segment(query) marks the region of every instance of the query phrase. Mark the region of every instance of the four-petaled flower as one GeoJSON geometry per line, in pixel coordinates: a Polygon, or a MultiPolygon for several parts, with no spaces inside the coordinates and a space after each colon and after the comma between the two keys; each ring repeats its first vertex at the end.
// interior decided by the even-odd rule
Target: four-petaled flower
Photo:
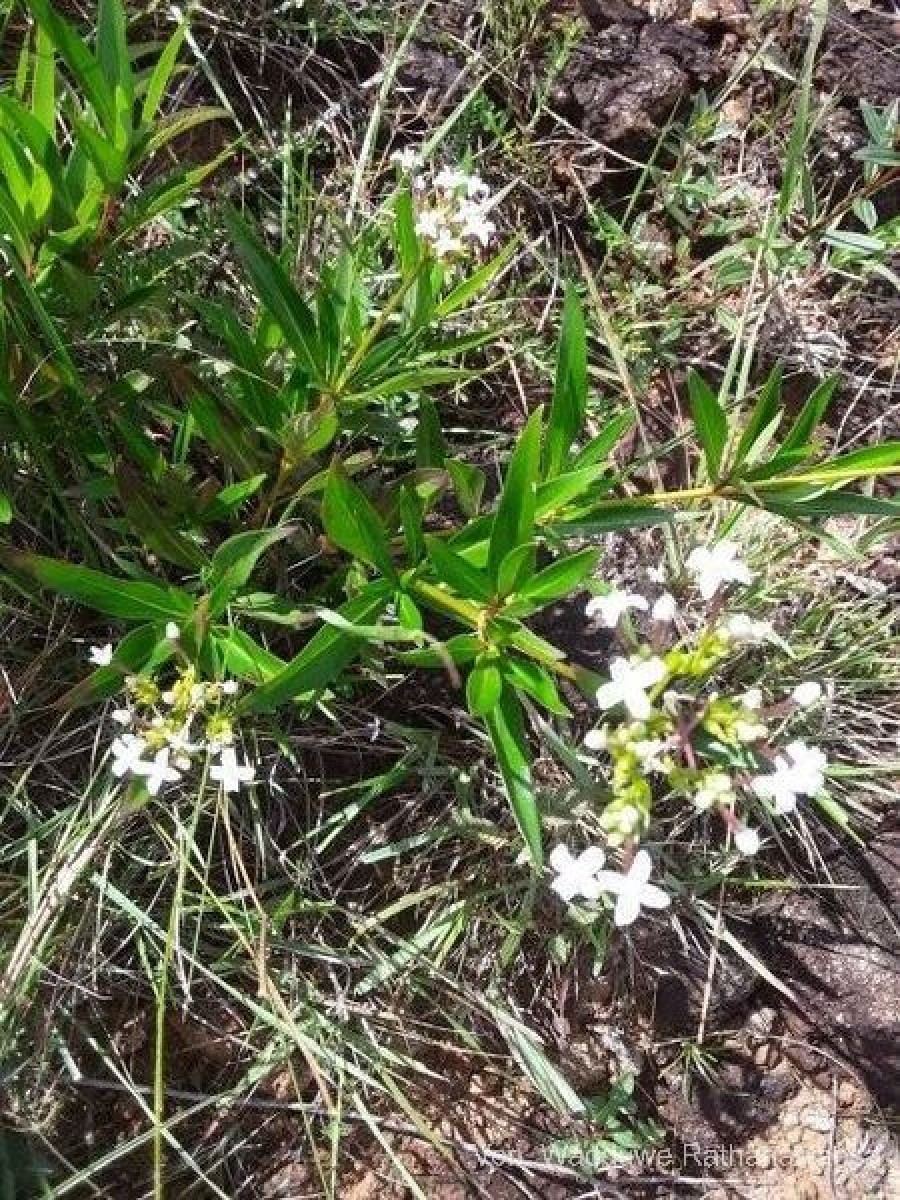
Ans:
{"type": "Polygon", "coordinates": [[[630,715],[637,720],[644,720],[654,711],[646,690],[662,682],[667,673],[666,665],[660,657],[642,658],[635,656],[629,659],[621,657],[614,658],[610,664],[611,680],[597,689],[596,698],[599,707],[606,709],[622,703],[630,715]]]}
{"type": "Polygon", "coordinates": [[[775,757],[773,774],[755,777],[751,784],[759,797],[772,800],[777,813],[782,815],[790,813],[796,809],[798,796],[815,796],[824,787],[824,770],[827,765],[827,757],[820,751],[797,739],[785,748],[785,754],[775,757]]]}
{"type": "Polygon", "coordinates": [[[255,778],[254,768],[248,764],[240,764],[237,759],[236,753],[233,747],[227,746],[220,751],[220,763],[210,769],[210,777],[221,784],[224,792],[231,793],[239,791],[242,785],[252,783],[255,778]]]}
{"type": "Polygon", "coordinates": [[[602,870],[597,873],[597,878],[602,890],[613,894],[617,897],[613,917],[615,925],[621,927],[631,924],[639,915],[642,907],[661,909],[669,906],[671,898],[662,888],[649,883],[652,867],[652,861],[647,851],[639,850],[628,870],[625,874],[602,870]]]}
{"type": "Polygon", "coordinates": [[[735,543],[725,540],[712,547],[697,547],[691,552],[686,561],[687,568],[695,580],[703,600],[710,600],[723,585],[732,582],[746,584],[752,583],[753,574],[739,558],[739,548],[735,543]]]}
{"type": "Polygon", "coordinates": [[[124,734],[112,742],[110,749],[113,759],[111,770],[115,777],[120,778],[127,773],[132,772],[141,761],[147,744],[144,739],[134,734],[124,734]]]}
{"type": "Polygon", "coordinates": [[[169,763],[170,749],[166,746],[159,749],[151,761],[137,761],[132,768],[134,774],[144,778],[147,789],[150,795],[157,795],[164,783],[177,782],[180,778],[180,772],[169,763]]]}
{"type": "Polygon", "coordinates": [[[109,643],[102,646],[95,646],[90,648],[89,655],[89,661],[96,666],[108,666],[112,662],[113,656],[113,646],[109,643]]]}
{"type": "Polygon", "coordinates": [[[587,602],[585,611],[589,618],[597,616],[603,625],[609,628],[614,628],[626,612],[631,609],[646,611],[649,606],[647,600],[641,595],[618,590],[614,590],[606,594],[596,596],[587,602]]]}
{"type": "Polygon", "coordinates": [[[558,845],[551,854],[548,861],[556,876],[550,886],[564,901],[568,902],[577,897],[589,900],[595,900],[599,898],[603,890],[597,881],[597,874],[605,864],[605,855],[600,847],[589,847],[576,857],[563,845],[558,845]]]}

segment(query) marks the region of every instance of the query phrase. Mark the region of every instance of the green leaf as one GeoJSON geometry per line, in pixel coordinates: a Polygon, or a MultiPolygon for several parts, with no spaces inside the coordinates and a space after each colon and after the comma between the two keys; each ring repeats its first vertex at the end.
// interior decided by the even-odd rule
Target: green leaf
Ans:
{"type": "Polygon", "coordinates": [[[8,496],[5,492],[0,491],[0,524],[8,524],[12,521],[13,511],[12,506],[8,496]]]}
{"type": "Polygon", "coordinates": [[[824,463],[817,464],[808,472],[824,482],[831,476],[844,474],[849,471],[859,472],[861,476],[871,471],[879,471],[900,465],[900,439],[878,444],[838,456],[824,463]]]}
{"type": "Polygon", "coordinates": [[[568,503],[585,495],[596,482],[608,474],[608,467],[604,464],[596,464],[580,468],[539,484],[536,491],[535,514],[537,518],[544,518],[564,508],[568,503]]]}
{"type": "Polygon", "coordinates": [[[183,111],[177,111],[157,122],[150,133],[146,136],[140,148],[143,157],[148,158],[157,153],[172,141],[184,135],[200,125],[219,120],[230,120],[230,114],[226,109],[214,106],[197,106],[183,111]]]}
{"type": "Polygon", "coordinates": [[[123,580],[89,568],[46,557],[0,547],[0,561],[10,569],[23,572],[43,586],[109,615],[128,620],[186,620],[193,611],[193,598],[185,591],[148,582],[123,580]]]}
{"type": "Polygon", "coordinates": [[[839,378],[835,376],[821,382],[812,392],[794,424],[781,444],[775,457],[779,459],[784,455],[800,450],[808,444],[812,435],[824,416],[830,402],[839,383],[839,378]]]}
{"type": "Polygon", "coordinates": [[[474,660],[483,648],[479,638],[473,634],[459,634],[450,638],[438,647],[428,647],[399,653],[397,657],[405,664],[416,667],[433,668],[447,667],[448,661],[456,665],[463,665],[474,660]]]}
{"type": "Polygon", "coordinates": [[[502,269],[511,259],[515,249],[515,242],[510,242],[497,255],[458,284],[447,295],[435,308],[434,315],[439,319],[444,319],[463,307],[481,291],[488,286],[502,269]]]}
{"type": "Polygon", "coordinates": [[[690,370],[688,377],[689,401],[699,440],[703,449],[709,476],[712,481],[718,480],[720,467],[727,438],[727,421],[725,412],[716,396],[703,378],[696,371],[690,370]]]}
{"type": "Polygon", "coordinates": [[[121,145],[126,145],[131,132],[134,86],[126,33],[126,15],[123,0],[99,0],[98,9],[96,42],[97,58],[114,98],[121,145]]]}
{"type": "Polygon", "coordinates": [[[482,602],[487,602],[494,596],[489,577],[463,557],[447,546],[443,539],[434,534],[425,538],[426,552],[439,582],[447,584],[457,595],[482,602]]]}
{"type": "Polygon", "coordinates": [[[526,692],[550,712],[563,717],[571,716],[571,712],[561,699],[553,679],[547,671],[533,661],[516,657],[509,657],[504,661],[502,670],[504,679],[517,690],[526,692]]]}
{"type": "Polygon", "coordinates": [[[430,398],[423,396],[419,403],[418,422],[416,432],[416,466],[420,468],[429,467],[443,467],[446,459],[446,448],[436,406],[430,398]]]}
{"type": "Polygon", "coordinates": [[[445,464],[456,494],[459,505],[464,515],[470,518],[475,517],[478,513],[485,485],[485,475],[478,467],[460,460],[449,460],[445,464]]]}
{"type": "Polygon", "coordinates": [[[378,568],[387,578],[394,578],[396,574],[386,533],[380,517],[365,494],[350,479],[339,462],[335,461],[329,472],[322,503],[322,518],[326,533],[332,542],[360,560],[378,568]]]}
{"type": "Polygon", "coordinates": [[[46,27],[38,26],[35,46],[32,88],[32,113],[49,135],[54,134],[57,116],[56,105],[56,68],[53,44],[46,27]]]}
{"type": "Polygon", "coordinates": [[[141,113],[141,124],[146,127],[154,120],[176,65],[178,56],[187,31],[187,22],[182,22],[176,28],[163,49],[152,71],[144,97],[141,113]]]}
{"type": "Polygon", "coordinates": [[[225,214],[225,220],[239,256],[250,274],[260,299],[280,329],[293,352],[314,378],[321,381],[324,367],[315,320],[311,310],[291,282],[281,264],[262,244],[234,210],[228,209],[225,214]]]}
{"type": "Polygon", "coordinates": [[[285,662],[262,646],[244,631],[236,628],[215,628],[212,632],[213,644],[220,655],[224,671],[227,675],[257,683],[265,682],[285,669],[285,662]]]}
{"type": "Polygon", "coordinates": [[[497,572],[497,592],[500,597],[506,597],[515,594],[534,574],[536,551],[535,543],[531,542],[514,548],[502,559],[497,572]]]}
{"type": "Polygon", "coordinates": [[[542,604],[548,603],[579,590],[585,579],[594,572],[600,557],[600,552],[595,549],[586,549],[561,559],[537,573],[525,584],[519,590],[517,599],[542,604]]]}
{"type": "Polygon", "coordinates": [[[96,113],[105,131],[112,137],[115,130],[115,107],[113,92],[106,79],[100,64],[70,24],[55,12],[48,0],[28,0],[28,7],[41,27],[46,30],[54,45],[96,113]]]}
{"type": "Polygon", "coordinates": [[[778,363],[773,369],[761,390],[759,397],[737,447],[731,469],[733,475],[752,454],[754,461],[758,461],[759,454],[774,433],[781,418],[782,367],[778,363]]]}
{"type": "Polygon", "coordinates": [[[529,851],[534,867],[539,870],[543,863],[543,852],[540,817],[532,783],[530,760],[521,705],[512,688],[505,684],[497,703],[483,717],[495,752],[512,810],[529,851]]]}
{"type": "MultiPolygon", "coordinates": [[[[316,632],[301,652],[281,671],[256,689],[239,703],[239,710],[243,712],[269,711],[290,700],[312,698],[314,694],[332,683],[358,654],[364,643],[361,639],[333,626],[325,626],[316,632]]],[[[380,581],[366,589],[338,611],[344,618],[354,624],[370,621],[377,618],[384,609],[391,595],[391,589],[380,581]]]]}
{"type": "Polygon", "coordinates": [[[229,538],[220,545],[214,554],[210,566],[208,584],[210,591],[209,611],[212,618],[218,617],[226,608],[232,597],[246,585],[260,557],[275,544],[296,533],[300,526],[299,522],[291,522],[271,529],[255,530],[237,534],[229,538]]]}
{"type": "Polygon", "coordinates": [[[576,469],[591,466],[606,459],[625,434],[633,427],[637,416],[633,411],[629,410],[616,415],[609,420],[576,457],[572,465],[576,469]]]}
{"type": "Polygon", "coordinates": [[[652,526],[671,522],[675,516],[674,511],[661,506],[636,504],[628,501],[607,501],[571,520],[562,521],[549,527],[547,531],[559,537],[591,537],[616,530],[652,526]]]}
{"type": "Polygon", "coordinates": [[[585,325],[582,307],[576,289],[570,285],[567,289],[564,303],[554,390],[544,449],[544,478],[552,478],[559,474],[566,462],[570,448],[580,432],[584,423],[587,403],[587,350],[585,325]]]}
{"type": "Polygon", "coordinates": [[[469,710],[474,716],[483,717],[492,710],[499,700],[503,686],[503,680],[496,662],[483,659],[477,660],[469,673],[466,688],[466,697],[469,710]]]}
{"type": "Polygon", "coordinates": [[[532,540],[535,514],[535,486],[539,477],[542,428],[542,408],[537,408],[526,425],[508,464],[503,490],[493,523],[488,556],[488,571],[496,582],[499,566],[506,554],[515,547],[532,540]]]}

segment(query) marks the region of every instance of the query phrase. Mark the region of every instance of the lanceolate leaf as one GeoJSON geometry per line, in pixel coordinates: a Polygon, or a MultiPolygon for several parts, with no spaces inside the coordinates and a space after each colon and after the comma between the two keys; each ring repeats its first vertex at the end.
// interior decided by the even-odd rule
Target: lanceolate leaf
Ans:
{"type": "Polygon", "coordinates": [[[779,364],[772,371],[761,390],[756,404],[736,449],[732,466],[734,472],[747,460],[758,461],[764,447],[774,434],[781,408],[781,394],[782,372],[779,364]]]}
{"type": "Polygon", "coordinates": [[[484,717],[514,815],[527,845],[535,868],[539,869],[543,862],[543,853],[540,816],[533,788],[529,753],[526,739],[522,709],[513,689],[505,684],[498,701],[484,717]]]}
{"type": "Polygon", "coordinates": [[[89,568],[33,554],[0,549],[0,561],[11,569],[23,572],[45,587],[65,595],[98,611],[127,620],[185,620],[193,611],[193,599],[189,594],[178,589],[148,582],[123,580],[89,568]]]}
{"type": "Polygon", "coordinates": [[[292,283],[281,264],[262,244],[241,217],[231,209],[225,213],[227,224],[238,253],[251,276],[261,301],[281,330],[289,346],[313,377],[321,378],[323,366],[316,325],[312,312],[292,283]]]}
{"type": "Polygon", "coordinates": [[[585,326],[582,308],[576,290],[571,287],[567,290],[564,304],[554,392],[544,448],[544,476],[551,478],[560,473],[570,450],[584,423],[587,400],[587,355],[585,326]]]}
{"type": "Polygon", "coordinates": [[[360,560],[378,568],[385,576],[394,577],[395,571],[384,527],[379,516],[364,493],[351,480],[337,461],[330,470],[323,497],[322,517],[326,532],[333,542],[360,560]]]}
{"type": "Polygon", "coordinates": [[[534,412],[523,430],[509,464],[499,505],[495,516],[491,535],[488,564],[489,571],[495,580],[502,560],[515,547],[532,540],[535,510],[535,488],[539,473],[542,421],[542,409],[534,412]]]}
{"type": "Polygon", "coordinates": [[[486,602],[491,599],[492,589],[487,575],[451,549],[437,536],[426,537],[426,551],[439,581],[449,585],[458,595],[478,601],[486,602]]]}
{"type": "Polygon", "coordinates": [[[586,549],[561,559],[535,574],[518,592],[518,599],[541,603],[547,603],[575,591],[594,570],[600,557],[599,551],[595,549],[586,549]]]}
{"type": "MultiPolygon", "coordinates": [[[[360,651],[363,641],[342,629],[326,626],[317,631],[304,648],[284,669],[245,697],[239,706],[242,711],[255,712],[271,710],[290,700],[311,698],[315,693],[335,681],[360,651]]],[[[392,593],[391,587],[379,582],[369,587],[339,610],[340,614],[351,623],[361,625],[376,619],[384,609],[392,593]]]]}
{"type": "Polygon", "coordinates": [[[492,710],[498,701],[503,687],[503,679],[496,662],[482,660],[476,662],[469,673],[466,689],[466,695],[469,711],[476,716],[483,717],[492,710]]]}
{"type": "Polygon", "coordinates": [[[727,421],[725,413],[718,399],[704,379],[696,372],[692,370],[688,377],[688,385],[690,405],[697,432],[704,454],[710,479],[717,480],[727,437],[727,421]]]}
{"type": "Polygon", "coordinates": [[[800,414],[779,448],[777,457],[796,451],[807,445],[812,435],[825,413],[839,382],[838,377],[832,377],[819,384],[809,397],[800,414]]]}

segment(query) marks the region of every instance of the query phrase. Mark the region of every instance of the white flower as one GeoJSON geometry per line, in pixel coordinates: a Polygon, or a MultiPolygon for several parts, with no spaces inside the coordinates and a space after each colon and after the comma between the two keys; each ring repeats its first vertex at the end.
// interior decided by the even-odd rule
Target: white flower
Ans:
{"type": "Polygon", "coordinates": [[[645,772],[667,774],[674,768],[670,758],[662,757],[668,743],[662,739],[644,739],[632,742],[630,747],[640,762],[645,772]]]}
{"type": "Polygon", "coordinates": [[[221,783],[224,792],[230,793],[239,791],[242,785],[252,783],[255,778],[255,771],[251,765],[238,763],[235,751],[232,747],[225,746],[220,753],[220,765],[210,768],[210,775],[212,779],[221,783]]]}
{"type": "Polygon", "coordinates": [[[646,691],[661,682],[665,677],[667,670],[664,661],[656,656],[646,659],[634,656],[628,660],[622,657],[614,658],[610,664],[611,681],[597,689],[596,698],[599,706],[605,710],[621,702],[632,717],[639,720],[646,719],[652,712],[652,705],[646,691]]]}
{"type": "Polygon", "coordinates": [[[222,690],[223,694],[231,696],[237,694],[239,690],[239,683],[234,680],[226,680],[222,685],[222,690]]]}
{"type": "Polygon", "coordinates": [[[110,716],[113,721],[121,726],[126,727],[132,724],[134,717],[133,712],[127,708],[117,708],[111,712],[110,716]]]}
{"type": "Polygon", "coordinates": [[[442,168],[434,178],[434,183],[436,187],[446,191],[450,191],[455,192],[468,185],[469,177],[463,172],[455,168],[442,168]]]}
{"type": "Polygon", "coordinates": [[[203,742],[192,742],[189,737],[190,725],[185,723],[182,729],[169,735],[168,740],[168,745],[171,751],[179,756],[186,756],[194,754],[202,748],[203,742]]]}
{"type": "Polygon", "coordinates": [[[658,584],[664,584],[667,574],[665,566],[651,567],[646,569],[647,578],[652,582],[658,584]]]}
{"type": "Polygon", "coordinates": [[[427,240],[432,241],[436,240],[445,229],[445,223],[441,214],[435,208],[421,212],[418,216],[415,225],[416,233],[427,240]]]}
{"type": "Polygon", "coordinates": [[[422,161],[420,153],[414,147],[408,146],[393,152],[390,156],[389,161],[397,165],[402,171],[411,172],[419,167],[422,161]]]}
{"type": "Polygon", "coordinates": [[[134,734],[125,734],[113,741],[110,748],[113,757],[112,772],[115,777],[120,778],[127,773],[134,771],[137,765],[141,762],[142,756],[146,748],[146,743],[144,739],[134,734]]]}
{"type": "Polygon", "coordinates": [[[739,853],[744,856],[752,856],[756,854],[760,847],[760,839],[758,831],[747,826],[741,826],[734,832],[734,844],[739,853]]]}
{"type": "Polygon", "coordinates": [[[589,731],[585,736],[584,741],[584,746],[589,749],[595,751],[605,751],[608,747],[608,731],[606,726],[589,731]]]}
{"type": "Polygon", "coordinates": [[[762,707],[763,701],[763,694],[761,688],[755,687],[749,689],[737,698],[739,703],[745,708],[752,711],[757,711],[762,707]]]}
{"type": "Polygon", "coordinates": [[[795,703],[801,707],[809,707],[817,703],[822,696],[823,692],[822,686],[817,682],[813,681],[809,681],[796,686],[791,693],[791,698],[795,703]]]}
{"type": "Polygon", "coordinates": [[[89,661],[96,666],[108,666],[112,661],[114,652],[112,644],[108,644],[101,646],[95,646],[90,649],[89,654],[89,661]]]}
{"type": "Polygon", "coordinates": [[[150,762],[142,761],[135,763],[132,769],[134,773],[144,778],[149,795],[157,795],[164,783],[177,782],[180,778],[180,772],[169,763],[170,752],[168,747],[162,747],[150,762]]]}
{"type": "Polygon", "coordinates": [[[652,871],[652,860],[646,851],[641,850],[636,855],[627,873],[623,874],[607,871],[598,871],[597,878],[603,891],[617,895],[614,913],[614,924],[620,927],[631,924],[639,915],[642,907],[661,909],[669,906],[671,898],[664,890],[648,882],[652,871]]]}
{"type": "Polygon", "coordinates": [[[776,812],[783,815],[796,810],[798,795],[815,796],[824,787],[824,770],[827,765],[827,757],[820,751],[799,740],[787,745],[784,756],[778,755],[774,761],[774,774],[755,777],[751,782],[758,796],[773,800],[776,812]]]}
{"type": "Polygon", "coordinates": [[[472,198],[478,196],[487,197],[490,193],[490,187],[478,174],[473,174],[465,177],[465,186],[467,197],[472,198]]]}
{"type": "Polygon", "coordinates": [[[548,863],[556,875],[550,886],[567,903],[577,896],[591,901],[598,899],[602,890],[596,879],[596,875],[604,865],[605,857],[603,850],[598,847],[590,847],[582,852],[576,859],[564,845],[557,845],[549,857],[548,863]]]}
{"type": "Polygon", "coordinates": [[[704,812],[734,800],[734,792],[731,778],[725,772],[710,772],[702,778],[693,798],[694,804],[699,811],[704,812]]]}
{"type": "Polygon", "coordinates": [[[614,590],[606,594],[593,597],[586,605],[586,615],[590,618],[597,616],[605,627],[614,628],[625,613],[631,609],[646,611],[649,607],[646,599],[638,594],[625,592],[618,590],[614,590]]]}
{"type": "Polygon", "coordinates": [[[178,641],[180,634],[180,629],[177,623],[173,621],[168,621],[165,627],[165,636],[166,640],[174,642],[178,641]]]}
{"type": "Polygon", "coordinates": [[[728,541],[721,541],[713,547],[697,547],[691,552],[686,561],[686,565],[696,582],[703,599],[710,600],[725,583],[733,582],[747,584],[752,583],[753,575],[747,566],[739,558],[739,548],[735,543],[728,541]]]}
{"type": "Polygon", "coordinates": [[[487,246],[496,231],[496,224],[488,218],[480,205],[469,202],[465,202],[461,207],[457,215],[461,237],[474,239],[483,247],[487,246]]]}
{"type": "Polygon", "coordinates": [[[760,644],[778,638],[771,623],[763,620],[757,620],[744,613],[735,613],[728,616],[723,623],[721,628],[728,638],[737,642],[750,645],[760,644]]]}
{"type": "Polygon", "coordinates": [[[452,233],[447,227],[441,229],[437,237],[432,243],[432,248],[436,258],[441,259],[450,257],[460,252],[462,245],[460,239],[452,233]]]}
{"type": "Polygon", "coordinates": [[[674,620],[677,613],[677,603],[674,596],[670,593],[666,592],[661,595],[654,603],[651,610],[651,616],[653,620],[663,623],[670,623],[674,620]]]}

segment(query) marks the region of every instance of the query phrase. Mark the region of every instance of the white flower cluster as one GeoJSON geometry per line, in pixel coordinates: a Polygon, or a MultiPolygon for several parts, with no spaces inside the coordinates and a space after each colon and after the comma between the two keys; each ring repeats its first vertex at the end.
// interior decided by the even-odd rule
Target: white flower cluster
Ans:
{"type": "Polygon", "coordinates": [[[416,232],[437,260],[445,261],[460,258],[472,242],[483,248],[490,243],[496,231],[496,225],[488,216],[492,204],[489,186],[477,174],[469,174],[454,168],[444,168],[433,174],[422,170],[421,156],[414,149],[409,148],[393,153],[390,160],[411,177],[416,203],[416,232]]]}
{"type": "MultiPolygon", "coordinates": [[[[589,600],[586,614],[616,632],[627,652],[611,657],[608,680],[595,693],[599,709],[623,716],[587,733],[584,748],[609,759],[608,780],[612,797],[599,816],[609,847],[621,847],[631,866],[623,876],[603,870],[605,851],[595,845],[574,858],[565,847],[556,847],[549,861],[557,876],[551,886],[566,901],[577,897],[594,902],[606,893],[616,894],[615,924],[630,924],[644,907],[664,908],[669,897],[649,883],[650,856],[633,850],[649,824],[658,778],[669,796],[684,797],[698,814],[719,813],[736,852],[747,857],[760,849],[760,833],[736,811],[765,804],[773,817],[794,812],[801,797],[816,797],[825,786],[826,755],[796,738],[781,750],[769,744],[768,716],[782,718],[822,701],[824,692],[818,681],[805,681],[768,707],[760,687],[729,697],[708,689],[709,680],[740,647],[781,641],[770,623],[742,613],[721,614],[720,604],[701,627],[693,630],[672,594],[666,590],[653,601],[639,592],[610,590],[589,600]],[[633,617],[645,613],[650,620],[649,643],[643,646],[633,617]],[[677,624],[683,636],[672,645],[671,627],[677,624]]],[[[709,601],[730,584],[750,585],[754,578],[734,543],[722,542],[714,547],[696,547],[686,559],[686,568],[702,600],[709,601]]],[[[651,576],[657,584],[665,583],[665,573],[655,570],[651,576]]]]}
{"type": "MultiPolygon", "coordinates": [[[[126,682],[127,702],[111,712],[111,719],[124,730],[111,744],[111,771],[116,778],[132,777],[142,779],[150,795],[158,795],[165,785],[178,783],[200,758],[212,759],[208,776],[229,794],[255,781],[254,766],[239,761],[234,745],[234,717],[229,704],[240,688],[236,681],[206,682],[198,680],[192,666],[179,668],[170,687],[162,691],[154,679],[138,676],[127,677],[126,682]]],[[[111,646],[92,648],[89,657],[94,665],[107,666],[114,660],[114,652],[111,646]]],[[[174,626],[165,632],[172,641],[177,640],[178,630],[174,626]]]]}

